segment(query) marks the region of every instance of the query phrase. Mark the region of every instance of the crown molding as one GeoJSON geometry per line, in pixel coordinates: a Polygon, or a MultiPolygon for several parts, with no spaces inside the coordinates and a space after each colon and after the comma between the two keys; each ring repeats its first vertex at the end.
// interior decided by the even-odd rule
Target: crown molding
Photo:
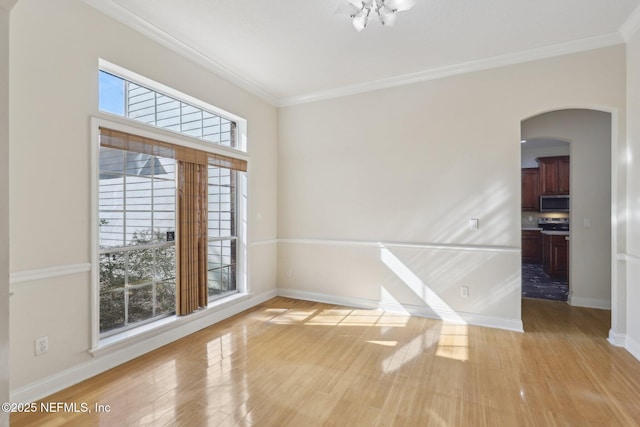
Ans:
{"type": "Polygon", "coordinates": [[[624,43],[621,33],[616,32],[600,36],[572,41],[540,48],[473,61],[404,75],[370,82],[366,82],[300,96],[289,97],[279,99],[278,107],[290,106],[335,98],[395,87],[453,76],[468,73],[533,61],[602,48],[624,43]]]}
{"type": "Polygon", "coordinates": [[[232,83],[272,105],[277,106],[278,102],[277,98],[206,55],[182,42],[171,35],[135,14],[130,10],[116,3],[112,0],[82,0],[87,4],[97,10],[145,36],[191,61],[211,71],[215,74],[232,83]]]}
{"type": "MultiPolygon", "coordinates": [[[[87,4],[119,22],[137,31],[165,47],[173,51],[254,95],[273,106],[283,107],[325,100],[406,85],[479,71],[602,48],[624,43],[640,26],[640,7],[635,10],[618,32],[568,42],[490,58],[426,70],[419,72],[369,82],[365,82],[312,93],[279,98],[268,92],[201,52],[189,46],[112,0],[82,0],[87,4]]],[[[0,4],[7,3],[12,4],[15,0],[0,0],[0,4]]]]}
{"type": "Polygon", "coordinates": [[[640,29],[640,6],[633,11],[624,23],[620,28],[620,33],[625,41],[629,41],[631,37],[637,33],[640,29]]]}

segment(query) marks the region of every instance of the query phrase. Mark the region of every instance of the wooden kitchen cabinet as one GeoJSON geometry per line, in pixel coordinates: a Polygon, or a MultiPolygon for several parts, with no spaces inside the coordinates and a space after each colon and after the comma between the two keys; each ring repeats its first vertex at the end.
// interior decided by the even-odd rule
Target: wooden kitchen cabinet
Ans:
{"type": "Polygon", "coordinates": [[[522,262],[525,263],[542,264],[542,233],[538,230],[522,230],[522,262]]]}
{"type": "Polygon", "coordinates": [[[566,195],[570,195],[570,160],[569,156],[561,156],[558,161],[558,194],[566,195]]]}
{"type": "Polygon", "coordinates": [[[565,235],[553,235],[543,234],[543,250],[543,270],[552,278],[567,278],[568,274],[568,243],[565,235]]]}
{"type": "Polygon", "coordinates": [[[540,195],[568,195],[570,192],[569,184],[570,178],[570,160],[569,156],[557,156],[555,157],[544,157],[536,159],[540,166],[539,170],[540,182],[540,195]]]}
{"type": "Polygon", "coordinates": [[[521,192],[521,207],[522,211],[539,211],[540,190],[539,179],[539,168],[521,168],[521,183],[522,187],[521,192]]]}

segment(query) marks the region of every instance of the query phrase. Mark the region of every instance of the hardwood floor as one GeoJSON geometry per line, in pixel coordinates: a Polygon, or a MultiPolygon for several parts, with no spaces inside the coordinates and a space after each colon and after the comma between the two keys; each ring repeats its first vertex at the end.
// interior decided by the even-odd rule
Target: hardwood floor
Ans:
{"type": "Polygon", "coordinates": [[[610,311],[571,307],[561,302],[522,300],[525,334],[472,326],[448,324],[432,320],[281,298],[275,299],[49,397],[41,402],[85,403],[93,413],[59,413],[12,414],[12,426],[104,425],[193,426],[215,425],[312,426],[637,426],[640,422],[640,363],[624,350],[607,344],[610,311]],[[94,404],[110,405],[110,412],[96,413],[94,404]]]}

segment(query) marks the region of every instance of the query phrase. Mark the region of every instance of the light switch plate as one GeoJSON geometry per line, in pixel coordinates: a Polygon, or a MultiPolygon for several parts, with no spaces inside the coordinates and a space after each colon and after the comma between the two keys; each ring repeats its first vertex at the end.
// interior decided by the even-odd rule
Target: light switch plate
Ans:
{"type": "Polygon", "coordinates": [[[469,229],[472,230],[477,230],[479,227],[479,219],[475,218],[469,220],[469,229]]]}

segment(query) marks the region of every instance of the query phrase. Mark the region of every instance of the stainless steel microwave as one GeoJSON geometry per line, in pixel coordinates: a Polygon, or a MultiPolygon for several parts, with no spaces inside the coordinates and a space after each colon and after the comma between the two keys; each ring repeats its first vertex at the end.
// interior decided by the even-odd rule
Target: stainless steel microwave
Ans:
{"type": "Polygon", "coordinates": [[[570,212],[570,195],[547,195],[545,196],[540,196],[540,212],[570,212]]]}

